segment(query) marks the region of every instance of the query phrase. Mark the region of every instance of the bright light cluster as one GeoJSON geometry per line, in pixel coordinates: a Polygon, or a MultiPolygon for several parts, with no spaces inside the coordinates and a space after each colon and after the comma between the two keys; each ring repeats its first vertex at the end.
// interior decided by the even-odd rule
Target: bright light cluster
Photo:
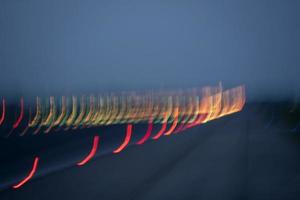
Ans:
{"type": "MultiPolygon", "coordinates": [[[[174,132],[207,122],[220,117],[242,110],[245,103],[245,93],[244,86],[240,86],[224,91],[220,83],[217,87],[205,87],[201,89],[194,88],[185,91],[181,90],[174,91],[148,92],[140,93],[134,92],[130,92],[118,94],[79,96],[65,97],[67,96],[57,97],[51,96],[47,98],[36,97],[35,106],[29,105],[28,112],[25,112],[24,98],[20,98],[20,111],[12,126],[13,130],[19,127],[22,121],[27,117],[26,122],[27,124],[23,131],[20,131],[20,135],[24,135],[28,130],[32,130],[34,134],[41,132],[47,133],[54,129],[56,130],[60,129],[65,130],[90,127],[105,126],[116,124],[132,124],[141,123],[162,124],[161,132],[157,136],[158,138],[162,134],[168,135],[174,132]],[[167,124],[172,124],[168,131],[166,131],[167,124]]],[[[0,120],[0,125],[5,122],[5,100],[3,99],[2,103],[3,111],[0,120]]]]}
{"type": "MultiPolygon", "coordinates": [[[[126,133],[124,139],[112,153],[117,154],[124,150],[130,143],[133,132],[133,124],[142,123],[147,123],[148,127],[143,137],[136,142],[137,145],[141,145],[150,138],[156,140],[165,134],[165,136],[177,133],[187,129],[230,114],[241,111],[245,103],[245,91],[244,86],[240,86],[224,91],[220,83],[218,87],[207,87],[200,89],[191,89],[186,91],[150,92],[141,94],[133,93],[123,93],[120,95],[108,95],[95,97],[94,95],[77,97],[73,95],[70,99],[62,95],[59,102],[54,96],[49,97],[48,102],[40,97],[36,97],[35,110],[35,114],[30,113],[32,109],[29,104],[27,123],[26,127],[19,135],[23,135],[30,129],[34,130],[33,133],[43,132],[47,133],[54,129],[60,129],[64,130],[75,129],[82,127],[106,126],[114,124],[127,124],[126,133]],[[161,128],[156,132],[152,133],[153,127],[157,124],[161,128]]],[[[92,147],[89,153],[81,160],[76,165],[82,166],[89,162],[96,155],[99,145],[100,137],[96,134],[93,139],[92,147]]],[[[40,157],[35,157],[31,171],[23,178],[19,182],[12,186],[15,189],[20,188],[33,177],[37,169],[40,157]]],[[[12,131],[20,128],[22,120],[26,119],[24,99],[20,98],[20,110],[18,115],[12,125],[12,131]]],[[[6,106],[4,98],[2,101],[2,114],[0,118],[0,126],[5,122],[6,106]]]]}

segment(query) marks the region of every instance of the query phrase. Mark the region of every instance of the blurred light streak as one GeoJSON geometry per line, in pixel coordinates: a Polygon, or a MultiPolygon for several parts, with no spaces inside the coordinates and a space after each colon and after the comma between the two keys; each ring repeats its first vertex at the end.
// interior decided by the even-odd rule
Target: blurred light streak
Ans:
{"type": "Polygon", "coordinates": [[[27,177],[26,177],[21,181],[17,184],[12,187],[15,189],[17,189],[21,187],[32,178],[36,171],[38,165],[39,159],[39,157],[35,157],[32,169],[31,170],[27,177]]]}
{"type": "Polygon", "coordinates": [[[144,138],[142,138],[135,144],[141,145],[148,140],[151,135],[153,128],[153,124],[152,120],[149,120],[148,125],[148,127],[146,133],[143,137],[144,138]]]}
{"type": "Polygon", "coordinates": [[[156,140],[160,138],[164,133],[167,127],[168,121],[169,118],[172,112],[172,99],[169,95],[168,99],[167,110],[165,111],[164,112],[165,115],[162,122],[162,126],[160,130],[156,135],[151,138],[155,140],[156,140]]]}
{"type": "MultiPolygon", "coordinates": [[[[42,101],[42,97],[36,97],[36,110],[33,119],[31,119],[31,106],[29,106],[29,117],[27,127],[20,135],[22,135],[30,128],[36,127],[34,134],[37,134],[42,128],[46,134],[53,129],[58,130],[62,127],[66,130],[73,130],[79,127],[84,128],[104,126],[109,126],[115,124],[126,124],[149,123],[150,117],[152,121],[152,127],[155,124],[162,124],[161,130],[152,138],[157,139],[163,135],[168,135],[182,131],[188,128],[208,122],[233,113],[241,111],[245,103],[245,90],[244,86],[240,86],[223,91],[223,86],[220,84],[214,87],[195,88],[186,90],[150,92],[123,92],[118,95],[113,93],[96,97],[91,94],[87,99],[85,95],[79,96],[72,95],[70,104],[68,97],[62,95],[60,103],[56,102],[56,98],[51,96],[42,101]],[[166,130],[169,123],[171,128],[166,130]],[[56,105],[60,105],[60,109],[57,109],[56,105]],[[79,106],[77,100],[80,100],[79,106]]],[[[25,110],[24,106],[23,97],[21,99],[21,109],[20,114],[13,127],[18,127],[24,117],[25,110]]],[[[7,111],[3,109],[1,120],[7,111]]],[[[4,102],[2,99],[2,107],[5,107],[4,102]]]]}
{"type": "Polygon", "coordinates": [[[127,127],[126,132],[126,136],[122,144],[115,150],[114,149],[113,153],[117,154],[115,153],[120,153],[129,143],[131,138],[132,132],[132,124],[128,124],[127,127]]]}
{"type": "Polygon", "coordinates": [[[88,125],[94,114],[94,104],[95,100],[93,95],[90,96],[89,111],[82,123],[82,125],[88,125]]]}
{"type": "Polygon", "coordinates": [[[96,153],[96,152],[98,148],[99,140],[99,136],[94,136],[92,149],[91,150],[89,154],[81,161],[77,163],[78,166],[82,166],[84,165],[93,158],[96,153]]]}
{"type": "Polygon", "coordinates": [[[56,115],[56,111],[55,98],[53,97],[51,98],[50,99],[50,103],[51,107],[50,105],[51,111],[51,116],[48,123],[48,128],[43,132],[45,133],[49,133],[52,128],[53,128],[55,121],[56,115]]]}
{"type": "Polygon", "coordinates": [[[6,99],[2,98],[2,112],[0,120],[0,127],[4,121],[6,112],[6,107],[5,100],[6,99]]]}
{"type": "Polygon", "coordinates": [[[105,111],[99,122],[99,124],[104,125],[105,125],[105,124],[110,117],[112,112],[112,104],[113,102],[111,101],[109,96],[107,96],[106,99],[105,103],[106,107],[105,111]]]}
{"type": "Polygon", "coordinates": [[[156,140],[160,138],[163,134],[165,131],[167,127],[167,122],[164,122],[162,125],[161,129],[159,131],[156,135],[152,137],[152,139],[156,140]]]}
{"type": "Polygon", "coordinates": [[[60,128],[61,127],[63,127],[64,126],[66,122],[69,117],[70,113],[69,104],[69,100],[67,97],[65,103],[66,101],[66,112],[63,118],[59,124],[57,130],[56,128],[57,132],[60,128]]]}
{"type": "Polygon", "coordinates": [[[86,106],[85,100],[85,96],[82,96],[81,98],[80,107],[80,111],[78,116],[73,125],[74,125],[73,129],[75,129],[80,125],[83,120],[85,114],[86,106]]]}
{"type": "Polygon", "coordinates": [[[77,98],[78,97],[74,96],[72,98],[72,111],[69,117],[66,121],[66,126],[67,126],[65,130],[69,130],[68,129],[73,123],[76,117],[77,113],[77,98]]]}
{"type": "Polygon", "coordinates": [[[33,127],[36,126],[41,118],[42,111],[41,110],[41,101],[39,97],[36,97],[36,114],[32,121],[30,121],[28,125],[29,127],[33,127]]]}
{"type": "Polygon", "coordinates": [[[54,97],[52,96],[48,99],[51,101],[49,101],[50,103],[49,112],[47,116],[43,121],[42,124],[42,126],[49,126],[53,117],[55,103],[54,102],[54,97]]]}
{"type": "Polygon", "coordinates": [[[116,96],[112,96],[112,101],[111,99],[112,105],[111,114],[105,123],[107,125],[109,125],[113,123],[117,117],[118,113],[118,98],[116,96]]]}
{"type": "Polygon", "coordinates": [[[98,99],[99,103],[98,101],[98,112],[94,122],[93,121],[92,125],[97,126],[100,122],[102,118],[103,114],[102,108],[103,110],[104,108],[103,109],[104,105],[104,101],[102,97],[100,96],[98,99]]]}
{"type": "Polygon", "coordinates": [[[58,126],[62,121],[64,117],[66,114],[66,100],[65,96],[62,96],[61,103],[61,113],[55,121],[54,124],[54,126],[58,126]]]}
{"type": "Polygon", "coordinates": [[[29,114],[27,126],[25,128],[19,135],[20,136],[24,136],[29,129],[30,127],[29,128],[29,124],[31,121],[31,110],[29,107],[29,114]]]}
{"type": "Polygon", "coordinates": [[[121,106],[120,110],[117,116],[116,115],[115,123],[120,123],[123,118],[124,114],[125,116],[126,108],[126,103],[124,95],[122,95],[121,102],[120,106],[121,106]]]}
{"type": "Polygon", "coordinates": [[[187,123],[193,123],[196,119],[198,115],[199,111],[199,99],[196,95],[195,100],[194,98],[192,104],[194,108],[193,116],[192,114],[192,116],[188,121],[187,123]]]}
{"type": "Polygon", "coordinates": [[[170,135],[175,129],[178,123],[178,107],[176,107],[174,113],[174,120],[172,125],[167,132],[164,133],[164,135],[170,135]]]}
{"type": "Polygon", "coordinates": [[[191,124],[186,124],[186,126],[182,129],[184,130],[188,128],[195,127],[193,126],[199,125],[203,123],[204,123],[204,122],[207,118],[208,114],[207,113],[205,114],[200,114],[197,119],[196,121],[191,124]]]}
{"type": "Polygon", "coordinates": [[[23,118],[24,114],[24,101],[23,97],[21,97],[20,102],[20,113],[16,121],[13,125],[13,129],[16,129],[20,124],[23,118]]]}

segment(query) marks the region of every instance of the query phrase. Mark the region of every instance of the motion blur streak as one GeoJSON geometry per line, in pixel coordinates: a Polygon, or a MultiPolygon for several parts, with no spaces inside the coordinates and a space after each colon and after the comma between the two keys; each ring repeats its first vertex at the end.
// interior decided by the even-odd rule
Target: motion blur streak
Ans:
{"type": "Polygon", "coordinates": [[[113,153],[120,153],[129,143],[131,138],[132,132],[132,124],[128,124],[127,126],[126,135],[124,142],[115,150],[114,149],[113,153]]]}
{"type": "Polygon", "coordinates": [[[31,127],[33,127],[37,125],[41,117],[41,113],[42,113],[41,109],[41,105],[40,98],[38,97],[36,97],[36,114],[34,118],[31,122],[29,122],[28,126],[31,127]]]}
{"type": "Polygon", "coordinates": [[[152,139],[156,139],[155,140],[160,138],[163,134],[165,131],[167,127],[167,124],[169,116],[169,112],[165,112],[165,115],[163,119],[163,123],[161,128],[159,132],[154,136],[153,135],[152,139]]]}
{"type": "Polygon", "coordinates": [[[206,119],[208,115],[209,114],[203,114],[199,115],[197,120],[191,124],[187,124],[183,129],[184,130],[188,128],[194,127],[194,126],[202,124],[206,119]]]}
{"type": "Polygon", "coordinates": [[[154,140],[156,140],[160,138],[163,134],[165,131],[167,127],[167,122],[163,123],[163,124],[159,132],[154,136],[153,137],[154,140]]]}
{"type": "Polygon", "coordinates": [[[38,157],[35,157],[32,169],[28,175],[28,176],[23,179],[22,181],[12,187],[15,189],[17,189],[21,187],[22,186],[32,178],[36,171],[38,165],[39,159],[38,157]]]}
{"type": "Polygon", "coordinates": [[[94,136],[92,149],[91,150],[89,154],[81,161],[76,165],[80,166],[84,165],[93,158],[96,153],[98,146],[99,140],[99,136],[94,136]]]}
{"type": "Polygon", "coordinates": [[[74,123],[74,127],[75,126],[73,129],[79,128],[78,127],[81,123],[84,117],[86,108],[85,101],[85,96],[82,96],[80,106],[80,110],[79,114],[80,113],[74,123]]]}
{"type": "Polygon", "coordinates": [[[146,133],[141,140],[139,140],[136,144],[140,145],[144,143],[144,142],[148,140],[148,139],[151,135],[151,134],[153,127],[153,123],[151,119],[148,124],[148,127],[146,133]]]}
{"type": "Polygon", "coordinates": [[[60,124],[64,117],[66,113],[66,100],[65,96],[62,96],[61,109],[61,113],[54,123],[54,126],[58,126],[60,124]]]}
{"type": "Polygon", "coordinates": [[[6,107],[5,103],[5,99],[3,97],[2,102],[2,112],[0,120],[0,124],[1,126],[5,118],[5,107],[6,107]]]}
{"type": "Polygon", "coordinates": [[[82,121],[83,125],[88,125],[90,122],[94,114],[94,106],[95,108],[94,104],[95,100],[94,96],[90,96],[89,112],[87,113],[86,117],[83,121],[83,123],[82,121]]]}
{"type": "Polygon", "coordinates": [[[54,97],[50,97],[50,112],[49,116],[51,113],[51,117],[50,115],[48,119],[49,121],[46,123],[50,126],[43,132],[46,133],[51,132],[49,131],[53,128],[56,116],[56,110],[55,101],[54,97]]]}
{"type": "Polygon", "coordinates": [[[67,118],[66,125],[69,126],[65,129],[68,129],[74,121],[77,114],[77,97],[73,96],[72,99],[72,110],[71,114],[68,119],[67,118]]]}
{"type": "Polygon", "coordinates": [[[175,108],[174,115],[174,120],[172,125],[169,130],[165,133],[163,134],[166,135],[170,135],[175,129],[178,123],[178,108],[179,107],[175,108]]]}
{"type": "MultiPolygon", "coordinates": [[[[31,105],[27,108],[24,107],[24,101],[22,96],[20,103],[21,109],[19,116],[13,126],[13,131],[17,128],[24,117],[24,112],[29,113],[28,118],[24,119],[28,121],[25,131],[20,131],[18,135],[24,135],[29,128],[34,128],[33,134],[37,134],[41,130],[47,133],[54,129],[73,130],[79,128],[86,128],[104,126],[109,126],[119,124],[130,124],[147,123],[151,119],[152,125],[157,124],[162,125],[161,129],[152,139],[157,139],[164,135],[168,135],[179,132],[191,127],[205,123],[242,110],[246,99],[244,86],[240,86],[223,91],[223,87],[220,83],[218,86],[210,87],[187,89],[186,91],[181,90],[152,92],[123,92],[119,94],[108,94],[97,97],[91,94],[88,98],[84,95],[80,96],[72,96],[71,100],[65,96],[61,96],[61,101],[57,101],[58,98],[51,96],[42,101],[41,97],[36,98],[35,106],[36,110],[32,120],[31,117],[31,105]],[[166,127],[170,127],[168,131],[166,127]],[[58,107],[55,105],[62,105],[58,107]]],[[[0,125],[5,123],[9,120],[4,120],[5,115],[10,114],[7,106],[5,111],[5,102],[3,98],[2,103],[3,110],[0,125]]],[[[150,137],[147,131],[145,137],[150,137]]]]}
{"type": "Polygon", "coordinates": [[[23,97],[21,97],[20,102],[20,112],[19,116],[16,121],[13,125],[13,129],[16,129],[20,124],[23,118],[24,114],[24,101],[23,97]]]}
{"type": "Polygon", "coordinates": [[[186,124],[190,116],[191,115],[187,115],[187,117],[186,115],[184,119],[179,126],[176,126],[178,127],[174,130],[173,134],[174,132],[175,134],[180,132],[184,130],[187,125],[188,124],[186,124]]]}

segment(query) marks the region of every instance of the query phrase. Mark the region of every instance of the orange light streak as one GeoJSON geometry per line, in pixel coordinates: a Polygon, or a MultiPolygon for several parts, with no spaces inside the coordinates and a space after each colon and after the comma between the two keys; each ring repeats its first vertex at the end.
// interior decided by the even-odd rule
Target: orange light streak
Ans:
{"type": "Polygon", "coordinates": [[[172,134],[172,133],[175,129],[178,123],[178,107],[176,107],[174,113],[174,120],[171,127],[170,127],[168,131],[164,133],[164,135],[168,135],[172,134]]]}

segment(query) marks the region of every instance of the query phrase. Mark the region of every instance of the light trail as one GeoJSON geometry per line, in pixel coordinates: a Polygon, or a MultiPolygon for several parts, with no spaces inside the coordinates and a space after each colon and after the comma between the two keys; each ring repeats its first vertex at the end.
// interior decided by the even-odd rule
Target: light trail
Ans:
{"type": "Polygon", "coordinates": [[[152,120],[149,120],[148,126],[147,130],[145,134],[136,144],[141,145],[147,141],[151,135],[153,128],[153,124],[152,120]]]}
{"type": "Polygon", "coordinates": [[[113,151],[113,153],[120,153],[129,143],[131,138],[132,132],[132,124],[128,124],[127,127],[126,132],[126,136],[123,142],[118,148],[113,151]]]}
{"type": "Polygon", "coordinates": [[[85,114],[86,106],[85,100],[85,96],[82,96],[80,104],[80,111],[78,116],[73,125],[74,125],[73,129],[79,128],[78,127],[81,123],[83,120],[85,114]]]}
{"type": "Polygon", "coordinates": [[[32,121],[29,122],[28,126],[31,127],[35,127],[38,123],[40,121],[42,112],[41,109],[41,101],[39,97],[36,97],[36,114],[32,121]]]}
{"type": "Polygon", "coordinates": [[[56,108],[55,99],[53,96],[50,100],[51,110],[51,117],[48,123],[48,128],[43,132],[45,133],[49,133],[53,127],[56,120],[56,108]]]}
{"type": "MultiPolygon", "coordinates": [[[[157,139],[164,135],[170,135],[194,126],[199,125],[242,110],[245,103],[245,90],[244,86],[240,86],[223,91],[223,87],[220,83],[217,87],[205,87],[200,90],[195,88],[184,91],[151,92],[143,93],[129,92],[118,95],[113,93],[101,96],[90,95],[87,99],[85,95],[77,96],[73,95],[70,102],[68,97],[64,96],[61,97],[61,103],[58,103],[58,98],[51,96],[44,100],[40,97],[36,97],[36,110],[34,116],[31,116],[31,105],[27,110],[24,106],[24,100],[21,96],[20,105],[20,111],[16,120],[13,124],[13,128],[11,132],[19,126],[24,118],[28,121],[26,131],[18,135],[22,135],[30,128],[35,128],[32,134],[36,134],[43,129],[45,133],[52,132],[52,129],[58,130],[62,128],[65,130],[74,130],[79,127],[84,128],[125,124],[149,123],[150,117],[152,121],[152,127],[156,124],[161,124],[162,126],[160,131],[154,135],[153,139],[157,139]],[[60,104],[60,109],[55,106],[60,104]],[[25,112],[30,114],[25,116],[25,112]]],[[[0,117],[0,125],[3,125],[8,112],[4,98],[2,100],[2,114],[0,117]]],[[[146,132],[147,138],[150,133],[146,132]]]]}
{"type": "Polygon", "coordinates": [[[77,98],[78,97],[74,96],[72,98],[72,111],[69,117],[66,121],[66,126],[68,126],[64,129],[67,130],[69,130],[67,129],[71,127],[69,126],[72,126],[77,114],[77,98]]]}
{"type": "Polygon", "coordinates": [[[94,114],[94,108],[95,110],[94,106],[94,102],[95,102],[94,96],[90,96],[89,111],[86,116],[82,123],[82,125],[89,125],[90,121],[91,121],[94,114]]]}
{"type": "MultiPolygon", "coordinates": [[[[246,98],[244,86],[240,86],[223,91],[222,84],[217,85],[219,86],[202,88],[201,90],[195,89],[184,91],[178,91],[138,93],[134,92],[128,93],[122,93],[121,95],[111,94],[96,97],[92,94],[87,99],[85,95],[77,96],[71,96],[72,102],[69,101],[71,97],[62,96],[60,109],[56,109],[56,105],[60,105],[54,96],[46,97],[46,100],[36,96],[35,110],[35,114],[31,111],[32,105],[25,109],[23,96],[20,98],[19,113],[12,125],[8,123],[8,125],[14,127],[9,134],[20,126],[22,120],[27,123],[27,127],[18,135],[24,135],[28,129],[36,129],[32,131],[35,135],[42,129],[45,133],[49,132],[53,129],[59,130],[60,128],[71,131],[78,127],[85,128],[127,124],[126,129],[126,134],[121,143],[113,152],[115,154],[119,153],[125,149],[131,141],[133,129],[133,125],[141,123],[149,123],[145,134],[135,144],[142,145],[150,138],[156,140],[164,135],[168,136],[219,118],[225,116],[241,111],[244,107],[246,98]],[[152,136],[154,126],[158,124],[161,125],[160,130],[152,136]],[[79,106],[77,100],[81,99],[79,106]],[[25,112],[30,114],[25,116],[25,112]]],[[[99,136],[94,136],[92,147],[88,155],[76,164],[80,166],[84,165],[92,159],[96,154],[99,143],[99,136]]],[[[34,176],[39,162],[39,157],[35,157],[33,165],[31,170],[27,176],[12,188],[16,189],[20,188],[34,176]]],[[[2,113],[0,117],[0,126],[8,122],[5,117],[14,115],[14,113],[8,113],[9,107],[6,107],[6,103],[4,98],[2,98],[2,113]]],[[[297,131],[300,126],[299,124],[291,131],[297,131]]]]}
{"type": "Polygon", "coordinates": [[[6,112],[6,107],[5,100],[3,97],[2,102],[2,112],[0,120],[0,127],[4,121],[6,112]]]}
{"type": "Polygon", "coordinates": [[[39,159],[39,157],[35,157],[33,165],[31,170],[29,174],[21,181],[17,184],[12,187],[15,189],[17,189],[21,187],[31,179],[35,173],[38,165],[39,159]]]}
{"type": "Polygon", "coordinates": [[[92,159],[95,155],[97,151],[99,142],[99,136],[94,136],[92,149],[91,150],[89,154],[81,161],[77,163],[78,166],[82,166],[84,165],[92,159]]]}
{"type": "Polygon", "coordinates": [[[174,120],[172,125],[167,132],[164,133],[164,135],[171,135],[175,129],[178,123],[178,107],[176,107],[174,113],[174,120]]]}
{"type": "Polygon", "coordinates": [[[58,126],[62,121],[63,120],[65,115],[66,115],[66,100],[65,96],[62,96],[61,103],[61,113],[58,117],[54,122],[54,126],[58,126]]]}
{"type": "Polygon", "coordinates": [[[20,102],[20,113],[16,121],[13,125],[13,129],[16,129],[20,124],[23,118],[24,114],[24,101],[23,97],[21,97],[20,102]]]}

